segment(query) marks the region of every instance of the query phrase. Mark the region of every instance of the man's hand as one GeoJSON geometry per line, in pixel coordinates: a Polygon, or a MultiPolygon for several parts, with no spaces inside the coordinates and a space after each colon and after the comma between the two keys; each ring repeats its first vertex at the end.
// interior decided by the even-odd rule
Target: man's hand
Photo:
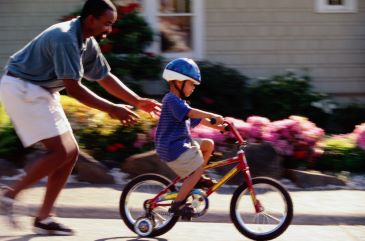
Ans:
{"type": "Polygon", "coordinates": [[[136,107],[144,111],[149,113],[153,116],[160,116],[161,110],[161,103],[160,103],[155,100],[146,98],[142,98],[137,102],[136,107]]]}
{"type": "Polygon", "coordinates": [[[122,124],[123,125],[128,126],[136,123],[139,118],[140,118],[138,114],[137,114],[131,110],[134,107],[127,105],[117,104],[119,105],[113,105],[108,112],[109,116],[115,119],[118,119],[122,124]]]}

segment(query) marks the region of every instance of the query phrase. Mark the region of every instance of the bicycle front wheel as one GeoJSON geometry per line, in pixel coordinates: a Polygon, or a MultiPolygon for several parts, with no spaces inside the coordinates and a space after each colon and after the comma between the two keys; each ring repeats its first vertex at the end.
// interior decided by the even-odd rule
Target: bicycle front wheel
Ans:
{"type": "MultiPolygon", "coordinates": [[[[135,232],[134,226],[138,219],[146,216],[147,212],[146,206],[146,202],[156,196],[170,184],[170,180],[162,176],[155,174],[145,174],[137,177],[130,181],[125,187],[120,198],[119,209],[121,217],[126,225],[131,231],[135,232]]],[[[152,218],[151,222],[154,224],[153,230],[150,234],[145,236],[152,237],[162,235],[171,229],[176,223],[179,217],[175,216],[168,212],[169,205],[172,200],[164,202],[167,206],[159,206],[153,209],[148,215],[152,218]]],[[[171,192],[175,191],[175,187],[173,186],[167,191],[171,192]]]]}
{"type": "Polygon", "coordinates": [[[276,238],[284,232],[290,224],[293,216],[293,206],[291,198],[287,190],[278,182],[273,179],[265,177],[252,178],[255,195],[261,206],[261,210],[257,213],[246,183],[242,185],[234,192],[231,202],[230,209],[230,214],[232,221],[237,229],[244,235],[249,238],[255,240],[270,240],[276,238]]]}

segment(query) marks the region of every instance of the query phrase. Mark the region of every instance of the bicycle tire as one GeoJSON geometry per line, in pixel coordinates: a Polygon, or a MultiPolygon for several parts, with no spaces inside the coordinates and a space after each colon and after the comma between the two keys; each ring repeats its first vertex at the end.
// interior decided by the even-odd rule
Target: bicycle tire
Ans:
{"type": "Polygon", "coordinates": [[[230,213],[231,219],[238,231],[248,238],[255,240],[270,240],[275,238],[282,234],[289,226],[293,217],[293,205],[292,200],[288,192],[280,183],[273,179],[266,177],[257,177],[252,179],[253,186],[256,194],[256,197],[263,206],[265,210],[256,215],[251,198],[246,183],[238,187],[235,191],[232,197],[230,207],[230,213]],[[284,212],[281,217],[277,212],[276,208],[280,207],[282,207],[284,212]],[[264,229],[271,228],[265,231],[260,230],[258,231],[252,230],[258,226],[264,229]],[[244,204],[241,212],[240,209],[240,205],[244,204]],[[263,223],[260,223],[260,216],[263,223]],[[275,227],[271,230],[272,225],[275,227]]]}
{"type": "MultiPolygon", "coordinates": [[[[120,197],[119,205],[119,209],[120,215],[122,219],[126,225],[131,231],[135,232],[134,228],[134,224],[138,217],[133,217],[132,212],[128,207],[129,200],[130,201],[134,202],[133,203],[138,205],[138,200],[130,200],[128,199],[138,187],[145,183],[151,183],[160,184],[162,188],[156,187],[156,193],[151,194],[149,198],[151,198],[158,193],[164,188],[162,187],[167,187],[171,182],[170,180],[163,176],[155,174],[144,174],[139,176],[138,176],[130,181],[125,187],[120,197]]],[[[165,223],[160,227],[156,228],[148,235],[145,237],[155,237],[163,234],[167,232],[175,225],[179,218],[180,217],[169,214],[168,218],[166,223],[165,223]]],[[[170,188],[170,191],[176,191],[175,185],[170,188]]],[[[142,204],[142,207],[138,207],[142,210],[144,209],[142,204]]],[[[167,213],[169,211],[165,210],[167,213]]]]}

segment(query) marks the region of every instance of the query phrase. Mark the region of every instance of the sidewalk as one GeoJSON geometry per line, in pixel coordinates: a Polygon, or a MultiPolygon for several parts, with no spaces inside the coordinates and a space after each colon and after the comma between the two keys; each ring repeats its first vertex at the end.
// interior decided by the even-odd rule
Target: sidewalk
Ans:
{"type": "MultiPolygon", "coordinates": [[[[317,191],[298,190],[290,192],[294,205],[294,215],[293,224],[308,225],[365,225],[365,191],[353,190],[323,190],[317,191]]],[[[56,212],[59,217],[74,218],[119,219],[119,200],[122,189],[122,185],[102,185],[80,184],[68,184],[61,194],[56,205],[56,212]]],[[[209,197],[209,202],[210,206],[207,214],[193,221],[200,222],[231,222],[229,216],[229,207],[232,193],[235,190],[231,188],[225,188],[209,197]]],[[[45,190],[43,185],[39,185],[26,190],[18,196],[21,206],[26,206],[29,210],[31,215],[34,214],[42,200],[45,190]]]]}

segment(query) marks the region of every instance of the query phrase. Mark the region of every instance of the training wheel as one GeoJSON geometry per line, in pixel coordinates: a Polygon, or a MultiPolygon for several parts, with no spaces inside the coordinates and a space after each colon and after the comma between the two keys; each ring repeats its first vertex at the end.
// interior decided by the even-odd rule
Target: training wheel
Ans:
{"type": "Polygon", "coordinates": [[[138,218],[134,225],[134,229],[136,233],[140,236],[145,237],[149,235],[150,235],[153,230],[154,226],[152,222],[149,218],[143,217],[142,218],[138,218]]]}

